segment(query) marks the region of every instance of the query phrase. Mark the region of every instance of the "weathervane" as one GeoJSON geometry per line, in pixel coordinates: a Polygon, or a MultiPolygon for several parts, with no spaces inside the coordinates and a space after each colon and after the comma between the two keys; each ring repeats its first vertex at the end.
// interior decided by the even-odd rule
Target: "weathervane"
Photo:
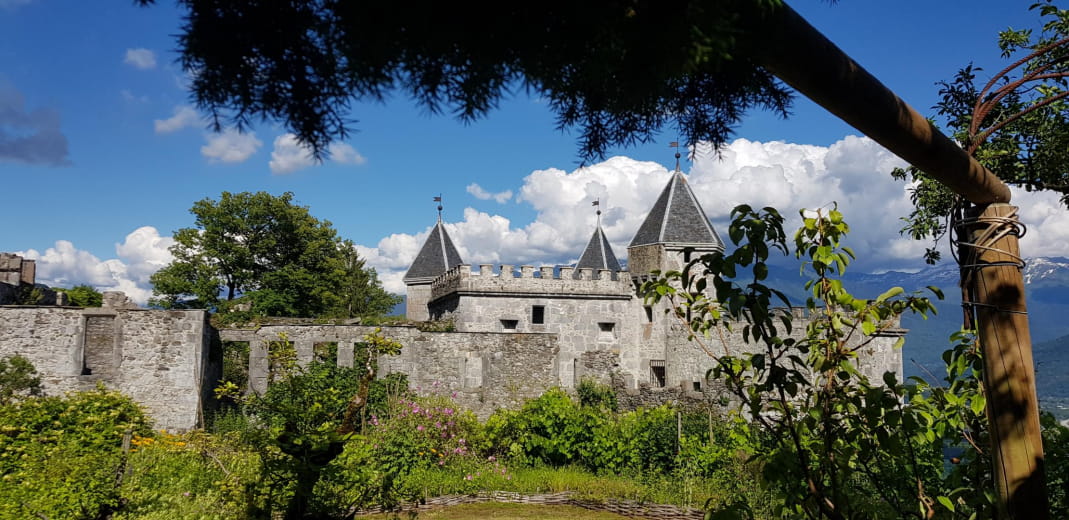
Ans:
{"type": "Polygon", "coordinates": [[[441,203],[442,201],[442,196],[440,192],[439,196],[434,197],[433,201],[438,203],[437,207],[438,215],[438,219],[440,223],[442,220],[442,213],[443,207],[441,203]]]}
{"type": "Polygon", "coordinates": [[[675,155],[676,163],[675,167],[675,171],[680,171],[680,159],[681,155],[679,152],[679,141],[674,141],[670,143],[670,147],[672,147],[676,149],[675,155]]]}
{"type": "Polygon", "coordinates": [[[596,210],[597,220],[598,225],[600,228],[600,216],[602,213],[600,209],[600,198],[596,198],[595,201],[592,202],[592,206],[599,208],[596,210]]]}

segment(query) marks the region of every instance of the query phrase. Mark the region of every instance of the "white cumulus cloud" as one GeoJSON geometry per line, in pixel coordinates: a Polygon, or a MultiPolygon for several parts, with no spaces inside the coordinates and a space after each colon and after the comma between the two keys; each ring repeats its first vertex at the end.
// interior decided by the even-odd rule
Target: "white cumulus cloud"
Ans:
{"type": "Polygon", "coordinates": [[[263,143],[256,138],[254,133],[241,133],[235,130],[229,129],[219,133],[206,135],[207,144],[201,148],[201,152],[204,157],[208,158],[209,162],[238,163],[245,161],[255,153],[263,143]]]}
{"type": "MultiPolygon", "coordinates": [[[[300,144],[295,135],[291,133],[286,133],[275,138],[269,166],[272,173],[282,175],[292,173],[315,165],[316,161],[307,147],[300,144]]],[[[343,143],[332,143],[328,148],[329,159],[340,164],[360,165],[366,163],[366,159],[350,145],[343,143]]]]}
{"type": "Polygon", "coordinates": [[[196,126],[201,120],[200,116],[193,107],[186,105],[181,105],[174,108],[172,117],[165,119],[158,119],[154,120],[154,129],[157,134],[163,134],[175,132],[184,128],[196,126]]]}
{"type": "Polygon", "coordinates": [[[148,49],[142,48],[135,48],[131,49],[127,49],[125,54],[124,63],[139,69],[144,70],[153,69],[156,65],[156,57],[154,52],[148,49]]]}
{"type": "Polygon", "coordinates": [[[466,187],[466,191],[478,199],[483,200],[488,200],[492,199],[501,204],[503,204],[511,199],[513,194],[512,190],[506,190],[496,193],[489,192],[476,183],[472,183],[466,187]]]}
{"type": "Polygon", "coordinates": [[[168,249],[174,243],[171,237],[161,237],[155,227],[143,226],[129,233],[122,243],[115,244],[117,258],[102,260],[86,251],[78,249],[71,241],[58,240],[43,252],[32,249],[15,253],[27,258],[36,260],[36,271],[37,281],[53,287],[71,287],[75,285],[87,284],[101,291],[123,291],[135,302],[144,305],[152,293],[149,278],[151,274],[169,263],[172,258],[168,249]]]}
{"type": "MultiPolygon", "coordinates": [[[[726,241],[726,227],[732,207],[744,203],[755,207],[776,206],[788,219],[787,228],[797,225],[799,209],[826,207],[836,203],[854,229],[847,241],[860,257],[855,267],[863,271],[918,267],[925,244],[899,236],[900,218],[909,212],[908,184],[892,180],[888,172],[904,163],[869,139],[849,136],[827,147],[777,142],[757,142],[739,139],[724,148],[720,156],[700,150],[687,178],[707,214],[726,241]]],[[[616,156],[603,162],[571,171],[549,168],[529,173],[518,188],[516,201],[528,205],[538,213],[532,222],[512,222],[506,217],[466,208],[462,220],[445,224],[466,263],[492,263],[546,265],[574,263],[592,234],[597,218],[590,202],[601,199],[601,224],[619,259],[627,258],[627,246],[671,175],[663,165],[616,156]]],[[[363,247],[359,250],[378,271],[386,289],[403,293],[402,277],[430,231],[430,226],[418,234],[393,234],[382,239],[375,247],[363,247]]],[[[478,198],[489,193],[474,184],[467,190],[478,198]]]]}

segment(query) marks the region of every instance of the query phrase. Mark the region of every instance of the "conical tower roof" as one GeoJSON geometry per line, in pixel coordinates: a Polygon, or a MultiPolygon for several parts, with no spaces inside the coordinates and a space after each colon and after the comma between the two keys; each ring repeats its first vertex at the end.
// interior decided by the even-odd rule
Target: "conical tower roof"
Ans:
{"type": "Polygon", "coordinates": [[[440,218],[431,232],[403,279],[406,284],[429,282],[453,267],[464,263],[447,232],[440,218]]]}
{"type": "Polygon", "coordinates": [[[596,228],[589,242],[576,265],[576,269],[585,268],[593,268],[595,273],[600,269],[608,269],[616,272],[622,269],[599,223],[596,228]]]}
{"type": "Polygon", "coordinates": [[[723,243],[709,221],[682,173],[676,169],[628,247],[658,244],[681,247],[689,246],[704,249],[723,249],[723,243]]]}

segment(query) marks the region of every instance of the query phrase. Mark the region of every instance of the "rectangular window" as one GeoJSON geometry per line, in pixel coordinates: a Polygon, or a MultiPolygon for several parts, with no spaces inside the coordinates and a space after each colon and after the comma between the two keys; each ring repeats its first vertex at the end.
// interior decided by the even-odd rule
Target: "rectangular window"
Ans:
{"type": "Polygon", "coordinates": [[[699,381],[694,381],[693,384],[693,390],[699,392],[701,391],[701,382],[699,381]]]}
{"type": "Polygon", "coordinates": [[[664,387],[666,382],[665,361],[663,360],[650,360],[650,382],[652,387],[664,387]]]}
{"type": "Polygon", "coordinates": [[[598,322],[599,332],[598,339],[615,339],[614,331],[615,323],[609,322],[598,322]]]}
{"type": "Polygon", "coordinates": [[[503,330],[509,332],[516,332],[518,324],[518,320],[511,320],[504,319],[500,320],[503,330]]]}
{"type": "Polygon", "coordinates": [[[313,344],[313,355],[315,361],[332,365],[338,365],[338,343],[334,342],[317,342],[313,344]]]}
{"type": "Polygon", "coordinates": [[[532,307],[532,324],[544,324],[545,308],[544,306],[536,305],[532,307]]]}

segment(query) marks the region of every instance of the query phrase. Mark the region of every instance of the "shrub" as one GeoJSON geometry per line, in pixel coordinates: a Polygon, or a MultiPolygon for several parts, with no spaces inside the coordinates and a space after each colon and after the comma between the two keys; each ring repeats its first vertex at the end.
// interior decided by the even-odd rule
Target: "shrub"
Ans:
{"type": "Polygon", "coordinates": [[[619,410],[615,392],[610,386],[599,383],[594,378],[584,377],[576,388],[576,392],[581,406],[586,407],[590,407],[607,410],[615,412],[619,410]]]}
{"type": "Polygon", "coordinates": [[[463,459],[480,456],[484,442],[482,428],[474,415],[469,411],[462,411],[451,399],[438,396],[410,399],[402,398],[395,401],[390,417],[384,420],[376,415],[372,416],[367,441],[372,444],[376,465],[385,472],[403,475],[415,469],[455,464],[463,459]]]}
{"type": "Polygon", "coordinates": [[[121,451],[124,432],[145,436],[151,435],[148,419],[138,405],[122,394],[98,386],[94,391],[69,393],[65,396],[32,398],[0,407],[0,518],[19,518],[45,515],[52,519],[77,518],[96,518],[116,508],[120,503],[116,476],[123,474],[125,459],[121,451]]]}

